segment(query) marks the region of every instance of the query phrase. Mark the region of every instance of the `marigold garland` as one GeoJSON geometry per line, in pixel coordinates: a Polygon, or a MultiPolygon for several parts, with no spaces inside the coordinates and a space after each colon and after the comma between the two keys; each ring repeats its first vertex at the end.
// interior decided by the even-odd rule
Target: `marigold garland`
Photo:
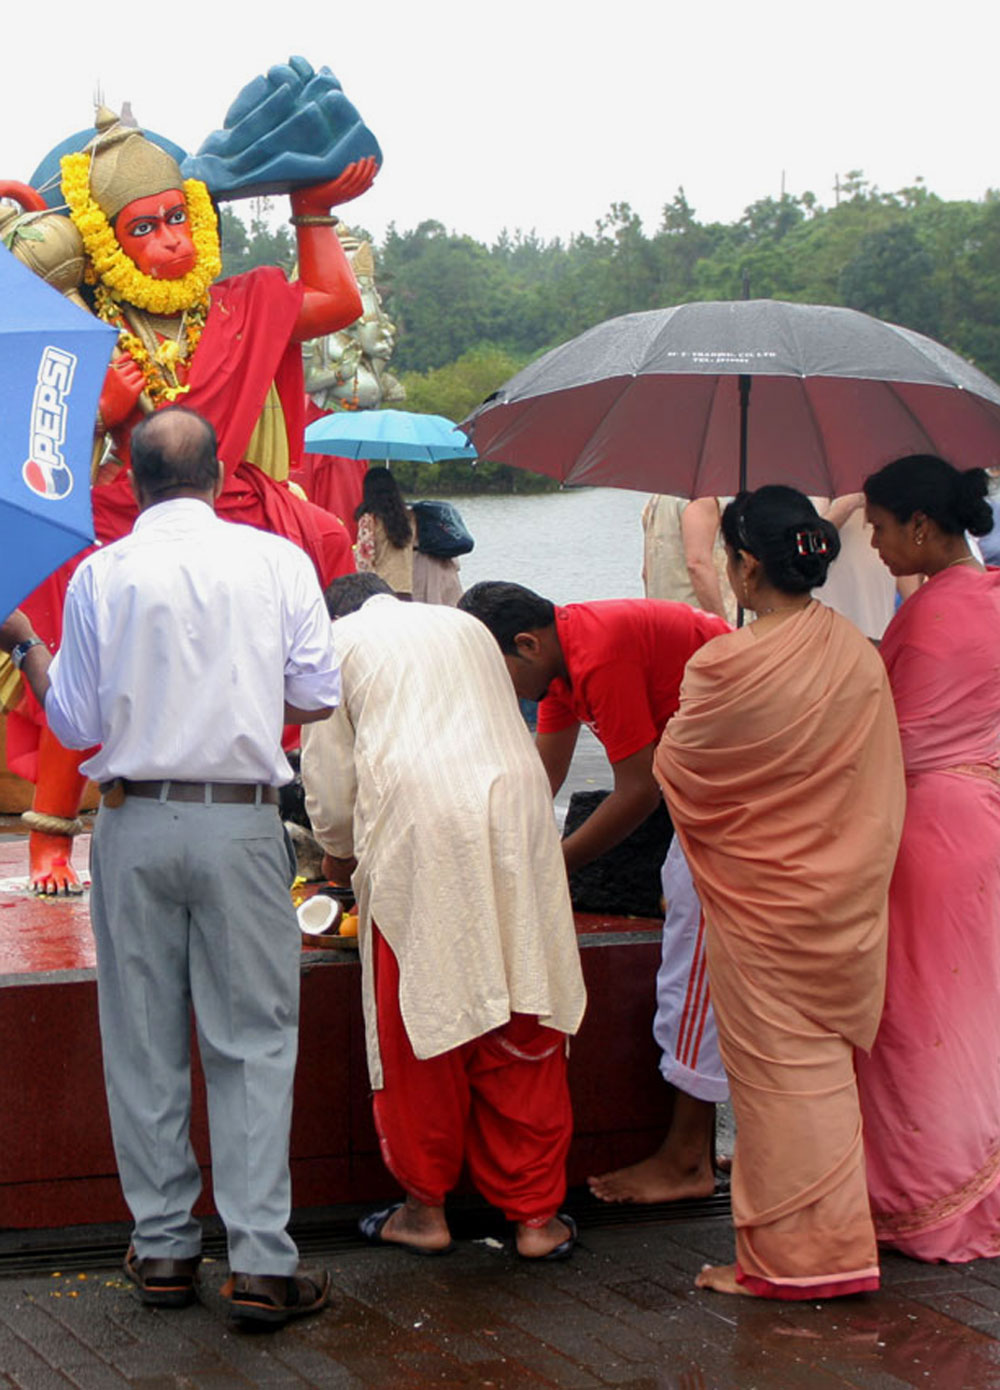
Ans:
{"type": "Polygon", "coordinates": [[[95,297],[96,312],[101,319],[119,329],[119,349],[127,353],[140,368],[145,379],[147,392],[154,404],[172,403],[189,391],[190,386],[180,383],[177,374],[178,366],[186,365],[195,352],[205,327],[210,303],[207,293],[200,304],[184,312],[177,339],[166,339],[160,342],[155,352],[151,354],[142,339],[132,331],[122,308],[103,285],[98,285],[95,297]]]}
{"type": "Polygon", "coordinates": [[[102,282],[114,299],[159,315],[177,315],[205,301],[209,286],[222,270],[216,215],[206,186],[199,180],[190,179],[183,181],[192,238],[197,258],[193,269],[177,280],[161,280],[145,275],[123,251],[105,214],[90,193],[90,155],[86,152],[64,156],[61,161],[63,194],[72,220],[79,231],[92,267],[92,274],[86,275],[89,283],[102,282]]]}

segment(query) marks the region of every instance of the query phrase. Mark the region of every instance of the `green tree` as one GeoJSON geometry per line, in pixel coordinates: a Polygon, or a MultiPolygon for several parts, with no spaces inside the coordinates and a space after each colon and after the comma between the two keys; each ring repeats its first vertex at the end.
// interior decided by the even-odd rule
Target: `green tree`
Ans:
{"type": "Polygon", "coordinates": [[[459,423],[490,395],[526,364],[527,358],[489,344],[482,344],[467,351],[453,363],[421,373],[412,372],[404,373],[401,379],[406,391],[407,408],[418,412],[439,414],[459,423]]]}
{"type": "Polygon", "coordinates": [[[256,200],[254,213],[248,227],[241,217],[227,205],[220,210],[220,236],[223,264],[222,279],[264,265],[276,265],[289,274],[297,260],[295,242],[287,226],[281,224],[274,230],[268,223],[267,216],[271,210],[269,200],[256,200]]]}
{"type": "Polygon", "coordinates": [[[387,286],[385,305],[400,334],[394,361],[397,369],[423,371],[454,361],[472,346],[484,341],[504,341],[504,277],[486,247],[467,236],[448,235],[439,222],[424,222],[413,232],[401,236],[391,231],[383,250],[381,271],[387,286]]]}
{"type": "MultiPolygon", "coordinates": [[[[407,408],[423,413],[440,414],[459,423],[526,363],[526,359],[517,357],[502,349],[489,345],[482,345],[465,353],[454,363],[422,373],[405,373],[402,379],[407,395],[407,408]]],[[[409,463],[393,465],[400,485],[411,491],[434,492],[518,492],[554,489],[557,485],[552,479],[482,459],[473,464],[464,460],[449,460],[433,465],[409,463]]]]}
{"type": "Polygon", "coordinates": [[[940,332],[940,306],[938,290],[934,282],[934,260],[922,245],[914,227],[910,223],[900,222],[863,238],[856,254],[841,271],[838,286],[843,304],[934,337],[940,332]]]}

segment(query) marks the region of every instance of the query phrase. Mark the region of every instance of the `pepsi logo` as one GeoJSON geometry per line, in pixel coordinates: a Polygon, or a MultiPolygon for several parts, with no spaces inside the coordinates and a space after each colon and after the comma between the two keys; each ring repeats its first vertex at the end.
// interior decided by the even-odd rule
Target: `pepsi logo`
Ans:
{"type": "Polygon", "coordinates": [[[28,488],[39,497],[55,500],[66,498],[73,489],[74,476],[61,451],[65,442],[68,411],[67,404],[77,363],[76,355],[50,345],[43,349],[39,364],[29,424],[29,455],[22,468],[22,477],[28,488]]]}

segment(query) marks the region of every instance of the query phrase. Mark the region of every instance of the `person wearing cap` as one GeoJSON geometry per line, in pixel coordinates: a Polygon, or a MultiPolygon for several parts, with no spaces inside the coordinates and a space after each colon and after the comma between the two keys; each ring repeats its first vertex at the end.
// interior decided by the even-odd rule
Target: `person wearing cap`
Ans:
{"type": "Polygon", "coordinates": [[[338,701],[339,675],[326,612],[312,565],[302,551],[283,538],[220,520],[212,510],[223,483],[211,424],[192,412],[175,407],[141,421],[132,437],[133,476],[140,513],[131,534],[89,555],[77,568],[67,591],[63,643],[53,661],[21,611],[2,624],[0,644],[30,682],[56,736],[69,748],[94,748],[82,770],[101,784],[102,800],[93,835],[91,914],[97,949],[98,999],[108,1101],[119,1174],[135,1226],[125,1268],[146,1305],[182,1307],[194,1298],[202,1231],[192,1213],[202,1182],[190,1141],[190,1014],[193,1009],[207,1088],[215,1204],[227,1230],[231,1276],[225,1289],[235,1318],[271,1326],[323,1307],[329,1296],[329,1275],[302,1273],[287,1225],[290,1210],[289,1131],[297,1042],[300,936],[289,892],[295,866],[278,811],[278,787],[292,775],[281,746],[282,724],[324,720],[338,701]]]}
{"type": "MultiPolygon", "coordinates": [[[[62,158],[62,195],[82,242],[84,277],[96,314],[120,330],[119,345],[100,396],[98,430],[110,446],[92,489],[96,536],[105,544],[128,533],[136,514],[128,470],[130,433],[146,413],[179,401],[213,423],[226,478],[218,504],[219,515],[287,536],[307,551],[322,583],[354,568],[347,531],[335,516],[296,497],[284,481],[301,450],[305,400],[300,343],[342,328],[362,315],[361,298],[329,208],[361,195],[375,176],[374,159],[359,160],[330,183],[297,189],[290,195],[300,274],[293,283],[274,265],[218,281],[221,259],[216,215],[205,184],[184,179],[173,155],[104,106],[97,112],[94,135],[84,150],[62,158]]],[[[62,750],[44,728],[43,715],[27,696],[8,720],[8,764],[37,783],[29,852],[31,880],[38,892],[80,891],[70,859],[77,810],[84,785],[77,756],[62,750]]],[[[36,628],[54,651],[70,565],[57,572],[24,605],[36,628]]]]}

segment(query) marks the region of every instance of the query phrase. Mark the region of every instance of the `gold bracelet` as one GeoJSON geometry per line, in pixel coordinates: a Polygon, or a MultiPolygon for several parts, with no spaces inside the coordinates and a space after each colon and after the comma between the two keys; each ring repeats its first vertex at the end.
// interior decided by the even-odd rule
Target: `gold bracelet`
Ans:
{"type": "Polygon", "coordinates": [[[340,220],[337,216],[330,214],[305,214],[301,215],[292,215],[288,220],[294,227],[315,226],[336,226],[340,220]]]}

